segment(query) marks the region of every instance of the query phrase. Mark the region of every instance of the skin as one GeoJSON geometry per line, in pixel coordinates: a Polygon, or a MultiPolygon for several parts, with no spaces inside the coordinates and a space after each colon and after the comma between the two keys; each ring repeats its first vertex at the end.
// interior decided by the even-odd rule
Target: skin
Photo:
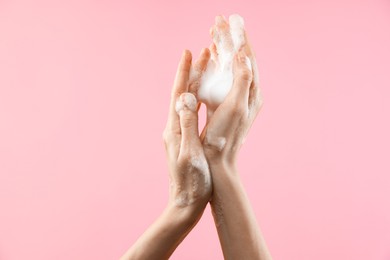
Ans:
{"type": "MultiPolygon", "coordinates": [[[[233,67],[234,79],[232,89],[222,104],[208,114],[207,123],[200,136],[198,132],[198,117],[196,99],[196,94],[202,73],[206,67],[211,55],[218,55],[216,46],[212,45],[209,49],[202,50],[200,56],[193,66],[196,73],[190,82],[190,72],[192,57],[190,51],[184,50],[177,72],[172,92],[170,108],[167,124],[163,134],[169,168],[170,186],[169,200],[167,206],[161,215],[120,259],[167,259],[197,223],[201,217],[207,204],[210,203],[216,227],[225,259],[256,259],[267,260],[271,258],[257,223],[256,218],[241,181],[237,168],[237,157],[242,144],[262,105],[258,76],[258,72],[254,53],[245,34],[245,44],[234,58],[233,67]],[[246,57],[250,58],[252,70],[248,68],[245,61],[246,57]],[[217,140],[225,140],[223,147],[217,140]]],[[[229,26],[224,17],[218,15],[215,26],[211,30],[212,35],[215,31],[223,32],[224,37],[230,37],[229,26]]]]}

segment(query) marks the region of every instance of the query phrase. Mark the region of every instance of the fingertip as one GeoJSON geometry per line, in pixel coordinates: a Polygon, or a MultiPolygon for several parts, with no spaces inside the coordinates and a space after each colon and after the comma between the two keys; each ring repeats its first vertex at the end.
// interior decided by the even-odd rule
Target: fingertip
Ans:
{"type": "Polygon", "coordinates": [[[201,51],[200,56],[199,54],[199,59],[200,65],[199,63],[200,69],[201,70],[203,71],[207,66],[207,64],[210,58],[211,54],[210,50],[208,49],[210,48],[203,48],[201,51]]]}
{"type": "Polygon", "coordinates": [[[187,63],[190,63],[192,59],[192,54],[190,50],[186,49],[184,49],[182,55],[182,60],[187,63]]]}
{"type": "Polygon", "coordinates": [[[197,110],[197,100],[194,94],[187,92],[186,93],[182,93],[176,102],[176,106],[175,107],[176,111],[180,116],[180,112],[184,110],[188,110],[194,112],[198,111],[197,110]]]}
{"type": "Polygon", "coordinates": [[[210,54],[211,58],[215,60],[217,60],[218,53],[217,50],[215,43],[211,43],[210,47],[209,45],[210,54]]]}
{"type": "Polygon", "coordinates": [[[214,21],[215,19],[215,24],[218,24],[219,20],[220,22],[221,16],[222,15],[219,15],[215,16],[215,17],[214,21]]]}
{"type": "MultiPolygon", "coordinates": [[[[184,78],[181,80],[187,81],[189,76],[190,68],[191,70],[192,57],[192,53],[187,49],[185,49],[182,54],[181,60],[179,64],[179,69],[178,73],[184,78]]],[[[183,84],[184,84],[184,82],[180,82],[183,84]]]]}
{"type": "Polygon", "coordinates": [[[203,57],[208,58],[210,57],[210,52],[209,48],[205,47],[206,48],[203,48],[201,52],[201,56],[205,56],[203,57]]]}
{"type": "Polygon", "coordinates": [[[224,16],[222,15],[217,15],[215,18],[215,23],[218,24],[222,24],[227,22],[224,16]]]}
{"type": "Polygon", "coordinates": [[[185,106],[190,110],[194,112],[196,112],[197,104],[197,100],[194,94],[190,93],[183,93],[182,95],[182,99],[185,106]]]}
{"type": "Polygon", "coordinates": [[[201,76],[201,74],[207,67],[208,61],[209,63],[210,55],[210,50],[207,48],[203,48],[200,53],[198,58],[194,64],[194,66],[195,70],[199,73],[198,76],[201,76]]]}

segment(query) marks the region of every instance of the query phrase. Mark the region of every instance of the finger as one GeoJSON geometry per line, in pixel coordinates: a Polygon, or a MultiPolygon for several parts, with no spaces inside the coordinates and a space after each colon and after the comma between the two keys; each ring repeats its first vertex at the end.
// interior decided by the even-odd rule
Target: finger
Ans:
{"type": "Polygon", "coordinates": [[[246,32],[244,29],[244,41],[245,43],[242,48],[246,55],[250,60],[252,65],[253,79],[254,84],[258,85],[259,83],[259,78],[257,64],[256,59],[256,55],[248,39],[248,37],[246,32]]]}
{"type": "Polygon", "coordinates": [[[188,92],[192,93],[197,96],[197,92],[200,86],[200,83],[203,72],[206,70],[208,62],[210,58],[210,52],[208,48],[203,48],[198,58],[193,67],[193,69],[191,81],[189,85],[188,92]]]}
{"type": "Polygon", "coordinates": [[[176,102],[180,95],[188,90],[188,83],[192,56],[190,51],[185,50],[182,55],[177,71],[175,79],[172,90],[171,95],[170,111],[168,119],[168,128],[175,133],[180,133],[179,118],[175,110],[176,102]]]}
{"type": "Polygon", "coordinates": [[[243,48],[243,50],[250,60],[251,61],[252,69],[253,80],[251,85],[250,88],[248,104],[249,110],[249,115],[250,121],[253,121],[261,108],[263,104],[263,98],[261,88],[260,90],[259,73],[258,68],[256,60],[256,55],[250,44],[246,31],[244,31],[245,44],[243,48]]]}
{"type": "Polygon", "coordinates": [[[216,25],[213,25],[210,29],[210,35],[212,39],[214,45],[216,46],[216,44],[220,42],[220,36],[218,32],[217,33],[216,25]]]}
{"type": "Polygon", "coordinates": [[[210,58],[210,50],[207,48],[203,48],[200,54],[198,59],[197,60],[194,65],[194,69],[199,72],[203,72],[207,67],[207,64],[210,58]]]}
{"type": "Polygon", "coordinates": [[[252,47],[251,46],[246,30],[244,30],[244,43],[245,41],[244,48],[247,56],[251,57],[255,57],[255,54],[252,47]]]}
{"type": "MultiPolygon", "coordinates": [[[[178,67],[175,79],[173,88],[172,93],[176,98],[180,96],[183,93],[187,91],[188,86],[188,82],[191,66],[192,55],[190,51],[188,50],[184,50],[178,67]]],[[[173,104],[175,104],[176,100],[174,100],[173,104]]]]}
{"type": "MultiPolygon", "coordinates": [[[[215,24],[216,32],[214,32],[214,35],[219,37],[219,41],[214,41],[217,46],[217,50],[229,52],[233,50],[234,46],[233,45],[233,41],[230,32],[230,27],[224,16],[219,15],[215,17],[215,24]]],[[[215,40],[218,37],[214,37],[215,40]]]]}
{"type": "Polygon", "coordinates": [[[233,62],[233,77],[234,77],[232,89],[230,91],[227,97],[228,100],[232,101],[233,104],[245,105],[246,108],[248,105],[249,92],[250,86],[252,82],[252,76],[251,65],[249,59],[243,51],[239,51],[235,56],[233,62]]]}
{"type": "Polygon", "coordinates": [[[178,100],[176,107],[176,110],[179,115],[180,120],[181,136],[180,152],[184,151],[187,152],[195,147],[200,144],[198,128],[198,115],[196,110],[197,106],[197,102],[196,98],[193,94],[189,93],[183,93],[178,100]]]}
{"type": "Polygon", "coordinates": [[[211,58],[213,61],[217,61],[218,59],[218,54],[217,49],[215,43],[212,43],[209,47],[209,49],[211,53],[211,58]]]}
{"type": "Polygon", "coordinates": [[[252,81],[252,85],[250,88],[248,105],[249,111],[249,115],[250,121],[253,121],[261,108],[263,104],[263,99],[262,92],[259,86],[255,84],[252,81]]]}
{"type": "Polygon", "coordinates": [[[229,20],[230,32],[235,51],[237,51],[242,48],[245,44],[244,29],[244,21],[242,17],[237,14],[234,14],[229,16],[229,20]]]}

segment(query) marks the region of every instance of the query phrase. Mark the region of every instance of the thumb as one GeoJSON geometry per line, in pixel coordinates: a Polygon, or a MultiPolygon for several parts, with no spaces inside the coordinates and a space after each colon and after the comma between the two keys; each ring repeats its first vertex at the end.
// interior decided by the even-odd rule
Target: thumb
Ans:
{"type": "Polygon", "coordinates": [[[185,150],[193,148],[192,145],[196,145],[200,143],[198,129],[197,101],[195,96],[191,93],[182,93],[178,99],[176,103],[176,111],[179,115],[180,120],[181,138],[181,146],[180,150],[185,150]]]}

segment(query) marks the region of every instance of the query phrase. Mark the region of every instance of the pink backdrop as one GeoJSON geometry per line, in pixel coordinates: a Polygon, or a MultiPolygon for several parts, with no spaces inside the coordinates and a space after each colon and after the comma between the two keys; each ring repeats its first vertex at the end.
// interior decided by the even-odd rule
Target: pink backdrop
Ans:
{"type": "MultiPolygon", "coordinates": [[[[390,3],[384,0],[264,1],[169,1],[4,1],[0,2],[0,260],[14,260],[117,259],[159,214],[165,205],[168,191],[167,170],[161,134],[165,125],[171,86],[182,49],[187,48],[196,54],[210,43],[208,31],[216,14],[238,13],[244,16],[249,34],[258,57],[265,104],[247,139],[240,158],[240,172],[274,259],[308,260],[349,259],[390,259],[390,3]]],[[[171,259],[221,259],[222,256],[209,208],[200,222],[171,259]]]]}

